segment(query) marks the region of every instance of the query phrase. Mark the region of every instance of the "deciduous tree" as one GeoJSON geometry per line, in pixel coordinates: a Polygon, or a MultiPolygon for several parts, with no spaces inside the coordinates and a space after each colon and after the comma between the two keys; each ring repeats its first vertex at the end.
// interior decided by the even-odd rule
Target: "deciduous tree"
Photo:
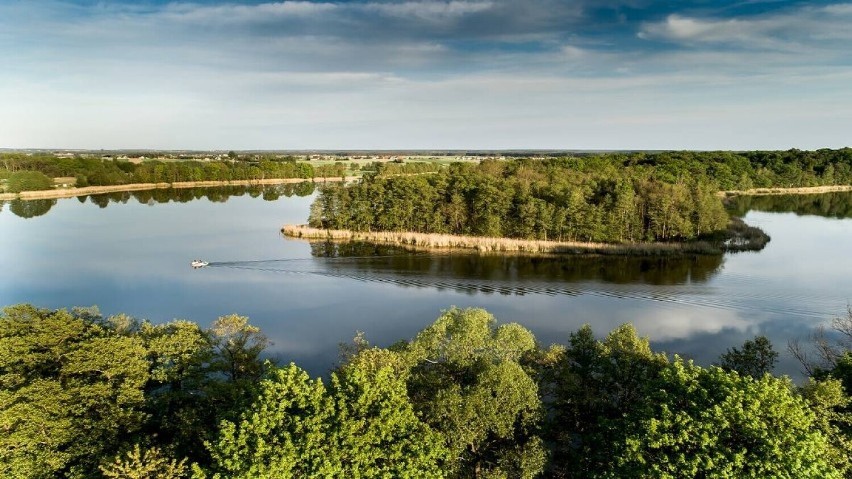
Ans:
{"type": "Polygon", "coordinates": [[[530,478],[540,473],[545,464],[546,453],[538,432],[542,409],[536,382],[521,363],[524,356],[536,349],[535,339],[529,331],[516,324],[496,326],[494,317],[482,309],[453,309],[445,312],[434,324],[420,332],[405,348],[406,359],[412,367],[409,382],[409,391],[415,406],[428,424],[443,434],[450,453],[447,470],[452,477],[515,477],[530,478]]]}
{"type": "Polygon", "coordinates": [[[719,364],[724,370],[735,371],[741,374],[750,376],[757,379],[767,373],[771,374],[777,362],[778,354],[773,348],[769,339],[764,336],[756,336],[754,339],[745,341],[740,349],[735,347],[728,349],[728,351],[720,356],[719,364]]]}

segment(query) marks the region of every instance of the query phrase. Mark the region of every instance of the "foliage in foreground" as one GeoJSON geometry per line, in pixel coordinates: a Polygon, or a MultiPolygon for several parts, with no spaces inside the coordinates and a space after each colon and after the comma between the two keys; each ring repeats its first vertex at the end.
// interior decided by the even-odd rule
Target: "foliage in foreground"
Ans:
{"type": "Polygon", "coordinates": [[[0,476],[19,478],[61,477],[93,477],[102,461],[137,445],[162,448],[164,452],[205,464],[209,461],[202,445],[214,432],[219,421],[232,416],[255,396],[250,392],[265,368],[258,356],[268,341],[242,317],[234,315],[222,317],[206,332],[193,322],[178,320],[158,326],[120,315],[104,319],[96,310],[82,309],[50,311],[24,304],[5,308],[0,320],[0,476]]]}
{"type": "Polygon", "coordinates": [[[241,315],[223,316],[207,331],[186,320],[156,325],[119,315],[105,319],[92,309],[47,310],[21,304],[3,309],[0,327],[0,476],[13,478],[74,477],[142,478],[431,477],[469,478],[766,477],[851,478],[852,415],[849,409],[847,350],[802,389],[764,372],[774,360],[771,344],[758,338],[721,356],[728,369],[701,366],[657,352],[627,324],[598,340],[587,325],[570,336],[566,345],[541,349],[530,332],[518,324],[497,325],[495,318],[482,309],[450,309],[412,339],[386,349],[369,346],[360,335],[345,351],[343,363],[325,380],[312,378],[297,366],[275,367],[259,359],[269,341],[241,315]]]}
{"type": "MultiPolygon", "coordinates": [[[[380,358],[383,365],[375,366],[363,357],[333,375],[328,389],[319,379],[311,380],[306,373],[293,364],[275,371],[261,383],[261,393],[249,410],[243,413],[238,422],[223,422],[219,440],[210,446],[213,453],[215,476],[224,478],[375,477],[442,477],[440,465],[445,454],[441,436],[418,419],[406,394],[405,383],[390,364],[396,361],[394,357],[380,358]]],[[[383,351],[371,351],[380,356],[394,354],[383,351]]]]}

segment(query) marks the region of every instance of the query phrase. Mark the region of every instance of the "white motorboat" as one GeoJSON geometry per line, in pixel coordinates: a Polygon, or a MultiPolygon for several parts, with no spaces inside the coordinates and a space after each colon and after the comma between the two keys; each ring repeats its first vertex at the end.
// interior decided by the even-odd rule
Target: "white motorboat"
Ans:
{"type": "Polygon", "coordinates": [[[191,266],[194,268],[201,268],[209,265],[209,262],[204,261],[196,259],[191,262],[191,266]]]}

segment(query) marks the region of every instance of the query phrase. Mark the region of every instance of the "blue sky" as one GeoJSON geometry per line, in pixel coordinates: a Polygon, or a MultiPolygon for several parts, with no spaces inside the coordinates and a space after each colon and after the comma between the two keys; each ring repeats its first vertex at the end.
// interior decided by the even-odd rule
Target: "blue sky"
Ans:
{"type": "Polygon", "coordinates": [[[0,1],[0,147],[216,149],[520,149],[808,149],[852,145],[852,3],[815,1],[485,0],[213,2],[116,2],[78,1],[0,1]]]}

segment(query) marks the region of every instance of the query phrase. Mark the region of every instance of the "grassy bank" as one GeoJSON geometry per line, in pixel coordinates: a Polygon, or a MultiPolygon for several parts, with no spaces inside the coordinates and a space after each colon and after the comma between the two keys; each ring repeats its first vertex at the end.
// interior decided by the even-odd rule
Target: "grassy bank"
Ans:
{"type": "Polygon", "coordinates": [[[780,188],[782,187],[765,188],[756,188],[744,190],[737,190],[721,191],[717,194],[722,197],[737,196],[756,196],[779,195],[799,195],[816,194],[836,192],[845,192],[852,191],[852,185],[830,185],[826,186],[802,187],[780,188]]]}
{"type": "Polygon", "coordinates": [[[603,243],[568,242],[533,240],[408,232],[364,232],[345,230],[332,230],[313,228],[306,225],[284,225],[281,231],[285,236],[310,240],[345,241],[357,241],[400,246],[415,250],[474,251],[484,254],[511,254],[548,256],[553,255],[576,254],[627,255],[643,256],[698,254],[718,254],[728,250],[746,250],[762,248],[768,240],[768,236],[763,235],[758,247],[749,247],[753,239],[760,236],[755,234],[756,227],[749,230],[749,236],[737,235],[734,241],[728,235],[716,241],[634,243],[615,244],[603,243]]]}
{"type": "Polygon", "coordinates": [[[339,182],[345,179],[340,177],[332,177],[330,178],[318,178],[310,179],[294,178],[218,181],[204,181],[161,183],[142,183],[119,185],[63,188],[39,191],[27,191],[19,193],[6,193],[0,194],[0,200],[10,200],[19,199],[26,200],[67,198],[87,195],[117,192],[149,190],[154,189],[182,188],[226,186],[244,186],[298,183],[310,181],[317,182],[339,182]]]}

